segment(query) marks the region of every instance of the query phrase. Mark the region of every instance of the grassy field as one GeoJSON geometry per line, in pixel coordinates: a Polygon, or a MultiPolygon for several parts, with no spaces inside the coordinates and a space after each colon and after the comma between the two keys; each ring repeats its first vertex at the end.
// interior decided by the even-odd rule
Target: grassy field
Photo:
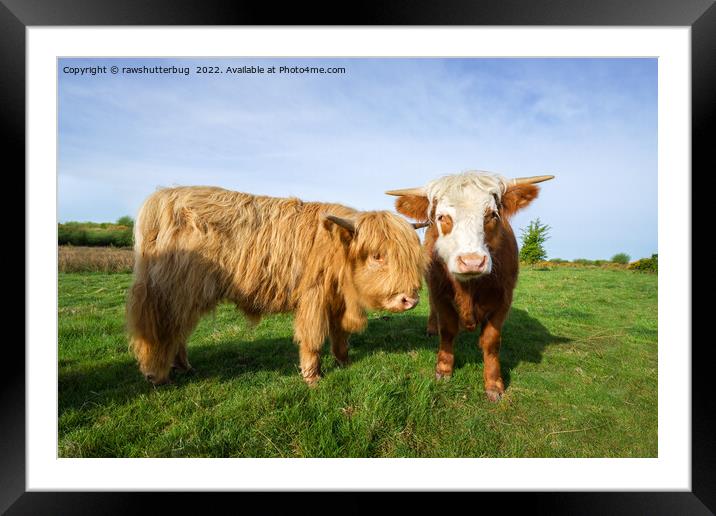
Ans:
{"type": "Polygon", "coordinates": [[[325,346],[323,355],[324,377],[316,388],[307,389],[299,375],[297,349],[292,342],[291,316],[271,316],[252,329],[231,306],[223,306],[203,321],[189,342],[189,358],[197,372],[176,378],[175,384],[154,389],[144,380],[127,348],[123,315],[125,295],[132,276],[125,273],[59,273],[59,455],[65,457],[645,457],[657,456],[657,275],[605,269],[539,268],[522,270],[511,313],[504,330],[501,357],[507,388],[505,398],[497,405],[486,400],[482,383],[482,360],[474,333],[462,333],[457,343],[455,373],[450,381],[435,382],[436,338],[426,337],[427,292],[416,309],[401,315],[371,314],[367,332],[351,337],[351,366],[340,370],[325,346]]]}

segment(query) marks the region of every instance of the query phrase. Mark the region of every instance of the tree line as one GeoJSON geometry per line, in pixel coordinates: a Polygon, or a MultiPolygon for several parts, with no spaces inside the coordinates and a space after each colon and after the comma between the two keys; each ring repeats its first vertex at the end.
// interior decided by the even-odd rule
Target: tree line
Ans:
{"type": "Polygon", "coordinates": [[[116,247],[132,247],[133,243],[133,229],[134,221],[130,216],[125,216],[118,219],[116,223],[74,222],[75,221],[58,224],[58,243],[59,245],[116,247]]]}
{"type": "Polygon", "coordinates": [[[612,256],[611,260],[592,260],[580,258],[570,261],[557,258],[547,258],[547,252],[545,248],[545,243],[549,238],[550,225],[542,224],[541,219],[537,218],[529,223],[526,228],[521,228],[521,235],[522,245],[520,249],[520,261],[524,263],[531,264],[548,261],[554,263],[572,263],[580,265],[593,265],[600,266],[609,263],[613,263],[623,265],[627,265],[629,269],[650,272],[658,272],[658,255],[654,254],[649,258],[644,258],[631,262],[631,257],[626,253],[618,253],[612,256]]]}

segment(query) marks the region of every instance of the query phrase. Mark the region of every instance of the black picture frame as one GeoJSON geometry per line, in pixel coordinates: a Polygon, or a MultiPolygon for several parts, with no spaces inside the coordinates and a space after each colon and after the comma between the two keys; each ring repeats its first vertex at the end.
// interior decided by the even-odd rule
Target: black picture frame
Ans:
{"type": "MultiPolygon", "coordinates": [[[[25,72],[26,28],[31,26],[198,25],[534,25],[577,26],[686,26],[691,28],[692,116],[692,170],[690,179],[708,176],[716,167],[712,140],[716,110],[716,8],[713,0],[602,0],[596,3],[579,0],[498,0],[478,2],[469,0],[390,2],[373,1],[357,3],[349,9],[319,4],[285,3],[279,8],[271,3],[222,2],[191,0],[122,1],[96,0],[0,0],[0,97],[4,135],[4,158],[16,170],[25,168],[25,72]]],[[[716,428],[713,417],[716,407],[708,370],[710,340],[662,344],[692,347],[692,488],[691,492],[480,493],[481,504],[491,499],[503,506],[517,503],[542,513],[629,514],[713,514],[716,510],[716,428]]],[[[9,514],[43,514],[110,513],[149,508],[147,493],[26,492],[25,391],[25,353],[20,346],[5,342],[5,365],[0,381],[0,511],[9,514]]],[[[406,502],[427,510],[432,504],[439,510],[458,510],[459,501],[414,492],[406,502]]],[[[360,493],[348,493],[341,498],[341,512],[361,512],[374,506],[360,493]]],[[[186,496],[175,492],[156,495],[164,510],[186,510],[191,507],[186,496]]],[[[247,500],[247,493],[226,494],[221,497],[241,496],[245,508],[259,502],[268,509],[281,501],[273,494],[253,494],[254,500],[247,500]]],[[[24,174],[6,173],[6,182],[13,178],[19,182],[16,192],[25,190],[24,174]]],[[[708,255],[696,255],[692,250],[692,270],[700,270],[708,255]]],[[[697,234],[699,222],[693,217],[692,234],[697,234]]],[[[692,208],[699,191],[692,186],[692,208]]],[[[26,282],[31,271],[24,265],[26,282]]]]}

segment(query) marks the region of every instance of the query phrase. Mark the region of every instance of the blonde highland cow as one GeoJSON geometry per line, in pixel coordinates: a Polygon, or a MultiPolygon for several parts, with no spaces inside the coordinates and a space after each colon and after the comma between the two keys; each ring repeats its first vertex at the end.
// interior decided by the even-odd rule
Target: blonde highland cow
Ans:
{"type": "Polygon", "coordinates": [[[233,303],[255,322],[264,314],[291,312],[295,313],[294,340],[298,344],[302,376],[309,385],[320,379],[320,349],[326,337],[330,337],[332,351],[340,365],[348,362],[347,335],[364,330],[366,323],[365,309],[385,309],[396,312],[412,309],[417,303],[424,263],[419,240],[412,225],[395,214],[383,211],[361,212],[341,205],[253,195],[212,187],[181,187],[158,190],[146,200],[139,213],[135,226],[135,256],[134,279],[127,302],[127,321],[133,350],[145,377],[154,384],[167,383],[172,367],[183,372],[191,369],[187,356],[187,340],[202,316],[224,300],[233,303]]]}

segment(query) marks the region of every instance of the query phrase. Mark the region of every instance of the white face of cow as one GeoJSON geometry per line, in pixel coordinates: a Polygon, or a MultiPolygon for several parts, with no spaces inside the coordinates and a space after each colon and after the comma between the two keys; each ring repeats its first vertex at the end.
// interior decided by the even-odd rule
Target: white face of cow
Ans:
{"type": "Polygon", "coordinates": [[[538,195],[539,189],[535,184],[555,178],[550,175],[523,177],[508,180],[501,176],[482,171],[469,171],[463,173],[441,177],[422,187],[386,191],[387,194],[397,196],[396,208],[399,213],[421,222],[428,221],[432,226],[428,233],[433,243],[433,250],[445,263],[449,272],[458,280],[465,281],[491,273],[493,269],[493,255],[502,257],[504,252],[514,252],[516,243],[507,222],[510,216],[529,205],[538,195]],[[513,242],[508,242],[503,238],[508,232],[513,242]],[[511,249],[502,249],[506,241],[511,249]]]}
{"type": "Polygon", "coordinates": [[[494,221],[498,216],[498,203],[504,189],[504,182],[498,176],[474,175],[460,175],[443,177],[431,183],[426,187],[431,207],[435,207],[434,220],[438,235],[435,245],[435,251],[446,264],[448,269],[458,280],[465,281],[490,273],[492,269],[492,260],[487,242],[487,232],[494,228],[494,221]]]}

